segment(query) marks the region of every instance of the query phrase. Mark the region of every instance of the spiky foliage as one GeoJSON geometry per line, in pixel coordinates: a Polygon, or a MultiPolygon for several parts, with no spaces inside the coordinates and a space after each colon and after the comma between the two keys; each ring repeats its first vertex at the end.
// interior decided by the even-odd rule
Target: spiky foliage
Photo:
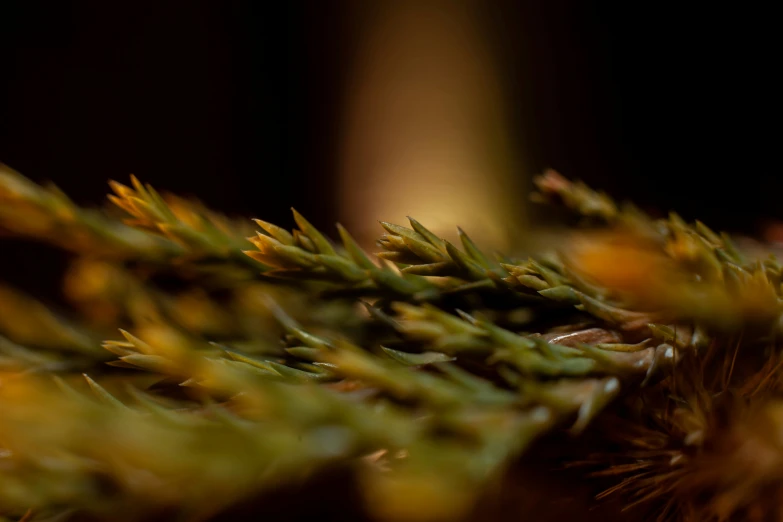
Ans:
{"type": "Polygon", "coordinates": [[[737,517],[775,508],[781,479],[776,467],[742,458],[750,453],[777,456],[779,357],[775,341],[781,325],[781,269],[773,259],[748,264],[726,236],[675,216],[660,221],[551,172],[538,179],[539,199],[558,200],[585,220],[581,227],[557,238],[556,247],[525,260],[485,252],[460,229],[460,247],[438,237],[413,218],[407,227],[384,222],[377,256],[366,253],[342,226],[335,243],[295,211],[293,231],[256,219],[259,231],[247,240],[247,224],[219,215],[198,203],[165,195],[131,177],[131,187],[112,182],[111,201],[131,218],[81,209],[54,188],[43,188],[4,167],[0,174],[0,231],[50,243],[76,254],[63,286],[72,310],[57,313],[18,291],[2,287],[0,301],[0,515],[36,520],[89,516],[110,520],[145,520],[155,516],[201,521],[275,487],[291,486],[338,467],[354,471],[369,515],[379,520],[461,520],[538,439],[559,430],[615,443],[572,458],[597,476],[622,478],[609,491],[664,518],[737,517]],[[743,466],[753,479],[718,481],[715,471],[743,466]]]}
{"type": "Polygon", "coordinates": [[[601,439],[598,450],[571,464],[591,468],[593,477],[611,478],[615,483],[604,490],[598,498],[621,497],[628,509],[641,508],[649,520],[705,521],[720,520],[774,520],[783,516],[781,463],[783,444],[781,437],[781,355],[759,345],[760,354],[738,354],[736,350],[750,348],[737,344],[734,351],[728,350],[721,356],[714,345],[702,360],[690,354],[678,365],[677,372],[659,384],[623,402],[596,422],[595,435],[601,439]]]}

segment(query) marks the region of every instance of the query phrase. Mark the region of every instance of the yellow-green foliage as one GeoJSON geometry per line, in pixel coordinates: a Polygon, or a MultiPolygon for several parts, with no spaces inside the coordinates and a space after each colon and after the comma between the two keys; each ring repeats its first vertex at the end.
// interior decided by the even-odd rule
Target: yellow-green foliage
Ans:
{"type": "MultiPolygon", "coordinates": [[[[554,249],[523,260],[485,252],[460,228],[460,246],[437,237],[413,218],[408,227],[384,222],[379,254],[369,254],[339,225],[335,242],[294,211],[294,231],[263,221],[229,219],[195,202],[161,194],[131,177],[131,187],[113,182],[111,200],[124,214],[79,208],[53,186],[42,187],[0,166],[0,232],[51,244],[74,255],[62,287],[71,307],[58,313],[12,287],[12,274],[0,291],[0,515],[40,521],[85,516],[108,520],[144,520],[170,512],[179,520],[205,520],[244,500],[285,485],[293,486],[324,470],[345,467],[355,472],[367,515],[379,520],[462,520],[538,439],[566,428],[573,438],[589,430],[615,445],[590,455],[569,456],[589,474],[616,477],[623,486],[607,490],[668,519],[701,520],[700,516],[740,517],[755,513],[762,497],[735,484],[705,479],[711,460],[695,455],[715,450],[706,441],[716,440],[714,411],[700,407],[742,389],[738,401],[719,401],[729,409],[729,434],[748,430],[743,407],[771,431],[777,424],[778,343],[781,326],[781,268],[773,258],[748,262],[727,237],[673,215],[655,221],[638,210],[550,172],[537,180],[539,200],[558,200],[584,218],[582,226],[558,237],[554,249]],[[607,420],[625,407],[633,410],[614,431],[607,420]],[[176,289],[160,284],[161,276],[177,279],[176,289]],[[680,397],[679,410],[660,396],[680,397]],[[630,456],[635,464],[616,467],[630,456]]],[[[759,451],[783,463],[783,440],[775,430],[750,450],[732,438],[728,451],[759,451]]],[[[780,491],[780,475],[760,465],[747,467],[765,491],[780,491]]],[[[772,513],[780,502],[765,498],[763,508],[772,513]]]]}

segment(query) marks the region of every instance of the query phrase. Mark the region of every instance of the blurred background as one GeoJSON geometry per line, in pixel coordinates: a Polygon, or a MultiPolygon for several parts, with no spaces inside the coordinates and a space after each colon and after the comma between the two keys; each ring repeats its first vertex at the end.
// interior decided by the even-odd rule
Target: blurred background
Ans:
{"type": "MultiPolygon", "coordinates": [[[[51,180],[82,204],[102,204],[109,178],[126,182],[131,172],[160,189],[194,195],[217,209],[290,225],[289,207],[294,206],[327,231],[339,220],[369,244],[380,233],[375,220],[399,221],[409,214],[447,236],[459,223],[482,244],[503,247],[517,241],[537,215],[526,202],[532,176],[548,166],[660,213],[674,208],[687,218],[700,218],[716,228],[756,233],[782,213],[777,202],[783,184],[777,175],[780,110],[779,38],[771,11],[727,4],[604,2],[588,0],[370,0],[293,1],[283,2],[180,0],[113,2],[89,0],[72,2],[4,1],[0,15],[0,160],[36,181],[51,180]]],[[[50,287],[38,260],[50,251],[1,243],[3,279],[28,279],[34,290],[50,287]]]]}

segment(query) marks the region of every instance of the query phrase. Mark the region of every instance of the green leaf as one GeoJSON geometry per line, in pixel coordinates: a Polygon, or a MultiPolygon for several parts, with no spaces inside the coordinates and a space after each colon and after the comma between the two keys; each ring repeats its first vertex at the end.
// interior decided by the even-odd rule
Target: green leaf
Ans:
{"type": "Polygon", "coordinates": [[[292,208],[293,215],[296,222],[301,231],[314,243],[318,253],[329,255],[336,255],[337,253],[329,240],[324,236],[298,212],[292,208]]]}
{"type": "Polygon", "coordinates": [[[441,353],[428,351],[420,353],[411,353],[394,350],[386,347],[381,346],[381,349],[391,358],[398,362],[408,366],[420,366],[456,360],[454,357],[441,353]]]}
{"type": "Polygon", "coordinates": [[[338,223],[337,226],[341,240],[346,250],[353,261],[360,267],[366,269],[371,269],[376,268],[376,265],[371,261],[344,227],[338,223]]]}
{"type": "Polygon", "coordinates": [[[414,231],[424,237],[430,244],[438,249],[442,252],[446,252],[445,246],[445,242],[430,231],[420,223],[416,220],[409,216],[408,215],[408,219],[414,231]]]}
{"type": "Polygon", "coordinates": [[[264,230],[271,236],[284,245],[293,246],[294,244],[294,240],[293,235],[283,228],[259,219],[254,219],[255,223],[264,230]]]}
{"type": "Polygon", "coordinates": [[[122,402],[117,399],[85,373],[82,373],[83,376],[90,387],[95,394],[100,400],[109,405],[123,408],[128,409],[122,402]]]}
{"type": "Polygon", "coordinates": [[[427,242],[427,238],[425,236],[405,227],[387,222],[380,222],[381,226],[386,230],[392,235],[390,239],[396,236],[402,238],[406,238],[414,240],[423,242],[427,242]]]}
{"type": "Polygon", "coordinates": [[[408,249],[418,257],[428,263],[436,263],[446,261],[447,257],[439,250],[426,242],[408,237],[403,237],[403,240],[408,249]]]}
{"type": "Polygon", "coordinates": [[[457,227],[459,236],[466,253],[477,263],[485,268],[492,268],[498,265],[490,261],[480,250],[470,238],[463,230],[461,227],[457,227]]]}
{"type": "Polygon", "coordinates": [[[468,274],[469,278],[474,279],[484,279],[488,278],[486,271],[481,266],[476,263],[465,254],[457,249],[454,245],[447,241],[446,244],[446,248],[448,253],[454,262],[468,274]]]}

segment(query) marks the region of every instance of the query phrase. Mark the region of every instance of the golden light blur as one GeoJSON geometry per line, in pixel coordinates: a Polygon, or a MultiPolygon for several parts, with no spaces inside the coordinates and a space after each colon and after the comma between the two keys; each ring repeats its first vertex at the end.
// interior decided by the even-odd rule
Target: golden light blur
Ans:
{"type": "Polygon", "coordinates": [[[340,220],[364,242],[377,237],[377,220],[404,222],[406,214],[414,217],[436,233],[449,238],[456,237],[455,225],[460,225],[485,245],[501,248],[509,244],[511,228],[519,229],[523,217],[518,172],[506,120],[507,108],[495,57],[473,12],[481,2],[418,1],[385,1],[356,8],[366,10],[364,33],[355,66],[345,92],[345,123],[341,154],[340,220]]]}
{"type": "Polygon", "coordinates": [[[610,231],[572,235],[566,249],[569,265],[581,275],[605,288],[637,296],[640,301],[659,300],[660,294],[663,290],[675,284],[682,283],[683,275],[674,261],[662,253],[659,246],[631,234],[610,231]]]}

